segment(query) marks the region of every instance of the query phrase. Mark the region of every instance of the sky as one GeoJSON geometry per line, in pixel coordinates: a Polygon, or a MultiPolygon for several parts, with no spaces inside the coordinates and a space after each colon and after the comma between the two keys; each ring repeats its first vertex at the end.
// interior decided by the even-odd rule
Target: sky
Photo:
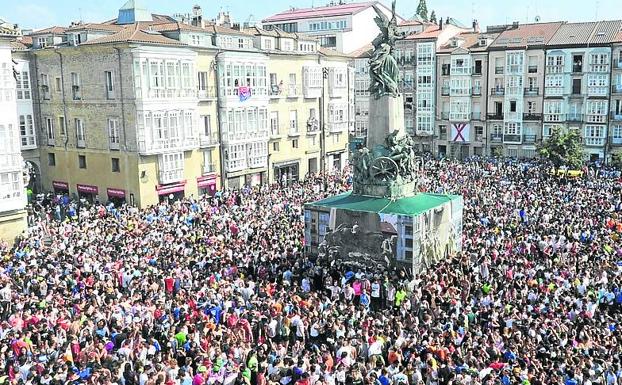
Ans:
{"type": "MultiPolygon", "coordinates": [[[[428,11],[435,10],[438,17],[452,16],[468,26],[473,18],[477,18],[481,26],[510,23],[514,21],[525,22],[533,22],[537,15],[541,21],[586,21],[600,19],[622,19],[622,9],[619,5],[621,0],[427,0],[428,11]]],[[[126,0],[0,0],[0,18],[10,22],[19,24],[22,28],[45,28],[53,25],[68,26],[72,21],[99,22],[116,17],[117,11],[126,0]]],[[[213,18],[219,10],[229,10],[235,22],[244,22],[250,19],[258,21],[272,14],[294,7],[301,8],[326,5],[330,0],[142,0],[153,13],[168,14],[189,12],[194,4],[199,4],[203,9],[203,14],[208,18],[213,18]]],[[[409,18],[414,14],[419,0],[397,0],[397,11],[402,17],[409,18]]],[[[389,6],[391,0],[380,0],[389,6]]]]}

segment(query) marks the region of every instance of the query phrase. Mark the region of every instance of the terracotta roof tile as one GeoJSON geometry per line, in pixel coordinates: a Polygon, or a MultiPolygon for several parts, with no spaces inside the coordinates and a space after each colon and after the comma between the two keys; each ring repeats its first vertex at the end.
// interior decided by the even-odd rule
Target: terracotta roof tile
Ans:
{"type": "Polygon", "coordinates": [[[151,24],[149,28],[154,31],[164,32],[181,31],[188,31],[209,33],[210,32],[201,27],[191,25],[178,22],[165,22],[163,23],[151,24]]]}
{"type": "Polygon", "coordinates": [[[118,25],[114,24],[92,23],[84,23],[86,24],[81,24],[70,27],[66,29],[66,32],[77,31],[84,31],[82,30],[91,31],[100,31],[113,32],[117,32],[123,29],[125,27],[118,25]]]}
{"type": "Polygon", "coordinates": [[[424,39],[437,38],[440,34],[443,31],[437,25],[433,24],[432,24],[422,31],[422,32],[410,35],[405,38],[407,40],[417,40],[424,39]]]}
{"type": "Polygon", "coordinates": [[[148,29],[148,24],[139,23],[129,25],[122,30],[111,35],[102,37],[85,42],[81,45],[90,45],[122,42],[135,43],[158,44],[176,46],[185,46],[185,44],[173,39],[168,38],[157,32],[150,32],[148,29]]]}
{"type": "Polygon", "coordinates": [[[55,26],[36,31],[29,35],[34,36],[44,34],[64,34],[66,30],[66,28],[64,27],[55,26]]]}
{"type": "Polygon", "coordinates": [[[492,48],[521,48],[531,46],[541,46],[547,44],[563,23],[564,22],[552,22],[548,23],[522,24],[515,28],[508,26],[508,29],[500,33],[496,40],[489,46],[492,48]]]}
{"type": "Polygon", "coordinates": [[[622,28],[622,20],[613,20],[611,21],[600,21],[596,27],[590,40],[590,44],[600,44],[609,43],[615,40],[617,35],[622,28]]]}
{"type": "Polygon", "coordinates": [[[351,56],[350,55],[339,52],[333,49],[326,48],[322,47],[318,47],[318,52],[323,55],[329,57],[334,57],[351,58],[351,56]]]}
{"type": "Polygon", "coordinates": [[[373,52],[373,46],[372,44],[368,44],[356,50],[349,53],[348,55],[354,58],[370,58],[373,52]]]}
{"type": "Polygon", "coordinates": [[[453,46],[448,42],[440,47],[436,52],[443,53],[450,53],[458,48],[462,48],[470,51],[471,52],[477,52],[486,51],[487,46],[480,46],[479,42],[482,38],[487,37],[490,41],[494,41],[494,40],[498,35],[498,33],[486,33],[470,32],[466,32],[458,35],[455,37],[462,39],[463,43],[458,47],[453,46]]]}

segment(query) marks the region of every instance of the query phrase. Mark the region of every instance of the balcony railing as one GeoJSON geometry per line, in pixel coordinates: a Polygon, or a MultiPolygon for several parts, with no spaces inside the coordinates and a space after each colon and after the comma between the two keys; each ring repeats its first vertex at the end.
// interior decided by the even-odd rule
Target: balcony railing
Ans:
{"type": "Polygon", "coordinates": [[[526,121],[538,121],[542,120],[542,113],[524,113],[523,116],[523,120],[526,121]]]}
{"type": "Polygon", "coordinates": [[[610,119],[613,120],[618,121],[622,121],[622,111],[617,112],[615,111],[611,111],[610,115],[610,119]]]}
{"type": "Polygon", "coordinates": [[[491,88],[490,95],[503,96],[505,93],[505,88],[503,87],[493,87],[495,88],[491,88]]]}
{"type": "Polygon", "coordinates": [[[119,150],[120,148],[119,142],[120,144],[119,138],[116,138],[116,140],[110,140],[109,143],[109,149],[112,150],[119,150]]]}
{"type": "Polygon", "coordinates": [[[566,121],[571,122],[582,122],[583,120],[583,114],[577,113],[571,113],[566,115],[566,121]]]}
{"type": "Polygon", "coordinates": [[[581,73],[582,71],[582,65],[573,64],[572,69],[572,73],[581,73]]]}
{"type": "Polygon", "coordinates": [[[294,84],[290,84],[287,88],[287,97],[290,98],[296,98],[301,96],[302,94],[301,87],[298,85],[294,84]]]}
{"type": "Polygon", "coordinates": [[[47,141],[48,145],[51,146],[55,146],[55,138],[48,138],[47,141]]]}
{"type": "Polygon", "coordinates": [[[535,96],[539,95],[539,88],[537,87],[526,87],[528,88],[524,88],[524,95],[527,96],[535,96]]]}
{"type": "Polygon", "coordinates": [[[472,90],[472,95],[475,96],[480,96],[482,94],[481,89],[480,87],[473,87],[472,90]]]}
{"type": "Polygon", "coordinates": [[[204,89],[198,89],[197,92],[197,96],[199,100],[206,100],[215,99],[217,98],[216,89],[214,86],[210,86],[212,87],[207,87],[204,89]]]}
{"type": "Polygon", "coordinates": [[[450,92],[450,87],[441,87],[441,95],[444,96],[449,96],[450,92]]]}
{"type": "Polygon", "coordinates": [[[563,114],[544,114],[544,121],[547,122],[563,122],[565,119],[565,115],[563,114]]]}
{"type": "Polygon", "coordinates": [[[490,120],[503,120],[504,118],[504,114],[502,113],[488,113],[487,115],[487,119],[490,120]]]}
{"type": "MultiPolygon", "coordinates": [[[[303,85],[303,93],[304,98],[319,98],[321,95],[322,87],[320,86],[316,87],[316,86],[305,85],[304,87],[303,85]]],[[[360,95],[362,96],[369,96],[369,91],[366,89],[363,94],[360,95]]]]}
{"type": "Polygon", "coordinates": [[[77,139],[77,147],[80,148],[85,148],[86,146],[85,140],[83,139],[77,139]]]}
{"type": "Polygon", "coordinates": [[[215,133],[208,133],[206,136],[205,134],[200,136],[200,147],[205,147],[214,146],[218,144],[219,142],[218,134],[214,132],[215,133]]]}
{"type": "Polygon", "coordinates": [[[503,140],[503,134],[499,133],[491,133],[490,136],[490,141],[496,143],[501,143],[503,140]]]}
{"type": "Polygon", "coordinates": [[[269,94],[271,98],[276,98],[284,96],[284,91],[283,87],[277,84],[272,84],[269,89],[269,94]]]}
{"type": "Polygon", "coordinates": [[[528,73],[537,73],[538,70],[538,66],[536,65],[531,65],[529,66],[528,67],[528,73]]]}
{"type": "Polygon", "coordinates": [[[622,94],[622,84],[615,84],[611,86],[611,93],[614,94],[622,94]]]}
{"type": "Polygon", "coordinates": [[[505,134],[504,133],[503,138],[504,143],[521,143],[521,135],[519,134],[505,134]]]}
{"type": "Polygon", "coordinates": [[[449,118],[450,113],[448,111],[445,111],[441,112],[441,119],[444,120],[448,120],[449,118]]]}
{"type": "Polygon", "coordinates": [[[481,120],[481,112],[472,112],[472,120],[481,120]]]}
{"type": "Polygon", "coordinates": [[[159,182],[162,184],[177,182],[184,179],[184,170],[182,169],[175,169],[177,170],[173,170],[159,171],[159,182]]]}
{"type": "Polygon", "coordinates": [[[605,143],[605,138],[587,137],[583,139],[586,146],[603,146],[605,143]]]}
{"type": "Polygon", "coordinates": [[[622,145],[622,137],[610,137],[610,144],[613,145],[618,146],[622,145]]]}
{"type": "Polygon", "coordinates": [[[531,144],[536,143],[537,136],[534,134],[524,134],[523,137],[523,143],[527,144],[531,144]]]}
{"type": "Polygon", "coordinates": [[[203,170],[203,174],[211,174],[217,172],[216,168],[216,164],[212,162],[213,163],[208,163],[204,165],[203,170]]]}
{"type": "Polygon", "coordinates": [[[348,125],[348,123],[346,122],[334,122],[329,124],[329,129],[331,133],[338,133],[342,132],[347,131],[348,125]]]}
{"type": "Polygon", "coordinates": [[[499,67],[495,67],[495,74],[503,74],[504,72],[504,67],[502,66],[497,66],[499,67]]]}

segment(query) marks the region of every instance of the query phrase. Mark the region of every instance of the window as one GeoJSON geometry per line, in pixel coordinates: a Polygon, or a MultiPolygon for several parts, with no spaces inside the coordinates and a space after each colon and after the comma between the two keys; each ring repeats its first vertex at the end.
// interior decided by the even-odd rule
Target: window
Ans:
{"type": "Polygon", "coordinates": [[[44,48],[49,44],[47,44],[48,42],[47,37],[43,36],[45,37],[38,37],[37,40],[37,44],[39,48],[44,48]]]}
{"type": "Polygon", "coordinates": [[[119,173],[120,171],[120,163],[119,158],[111,158],[111,171],[114,172],[119,173]]]}
{"type": "Polygon", "coordinates": [[[562,102],[558,101],[545,101],[544,106],[544,110],[545,116],[544,118],[546,121],[557,122],[562,120],[562,102]]]}
{"type": "Polygon", "coordinates": [[[55,154],[53,153],[48,153],[48,166],[56,166],[56,161],[55,154]]]}
{"type": "Polygon", "coordinates": [[[584,129],[584,137],[586,145],[591,145],[600,146],[604,144],[605,126],[586,125],[584,129]]]}
{"type": "Polygon", "coordinates": [[[527,113],[530,114],[534,114],[536,111],[536,103],[533,101],[528,101],[527,104],[527,113]]]}
{"type": "Polygon", "coordinates": [[[85,135],[84,124],[82,119],[75,119],[76,136],[77,140],[77,146],[80,147],[85,147],[85,135]]]}
{"type": "Polygon", "coordinates": [[[85,169],[87,168],[86,157],[85,155],[79,155],[78,158],[78,164],[80,169],[85,169]]]}
{"type": "Polygon", "coordinates": [[[547,65],[546,72],[549,73],[563,73],[564,57],[563,55],[553,55],[547,57],[547,65]]]}
{"type": "Polygon", "coordinates": [[[198,72],[198,83],[197,83],[199,92],[200,91],[206,91],[208,86],[208,72],[198,72]]]}
{"type": "Polygon", "coordinates": [[[292,148],[297,149],[298,147],[298,141],[299,140],[295,139],[293,140],[292,141],[292,148]]]}
{"type": "Polygon", "coordinates": [[[58,119],[60,132],[61,136],[66,136],[67,134],[65,117],[63,116],[59,116],[58,119]]]}
{"type": "Polygon", "coordinates": [[[31,99],[30,85],[29,76],[29,72],[26,71],[16,72],[16,79],[17,99],[31,99]]]}
{"type": "Polygon", "coordinates": [[[268,38],[269,39],[264,39],[264,49],[269,50],[273,49],[272,48],[272,40],[268,38]]]}
{"type": "Polygon", "coordinates": [[[114,92],[114,84],[113,73],[110,71],[105,71],[105,82],[107,98],[109,99],[113,99],[115,97],[114,92]]]}
{"type": "Polygon", "coordinates": [[[481,75],[482,73],[482,60],[475,60],[475,64],[474,73],[476,75],[481,75]]]}
{"type": "Polygon", "coordinates": [[[274,111],[270,112],[270,131],[271,135],[276,136],[274,135],[279,135],[279,130],[278,113],[277,111],[274,111]]]}
{"type": "Polygon", "coordinates": [[[475,131],[477,136],[483,136],[484,130],[483,126],[475,126],[475,131]]]}
{"type": "Polygon", "coordinates": [[[273,151],[278,152],[279,150],[279,142],[273,142],[273,151]]]}
{"type": "Polygon", "coordinates": [[[203,129],[203,134],[208,137],[211,137],[212,133],[211,124],[211,115],[204,115],[206,116],[202,116],[203,125],[204,131],[203,129]]]}
{"type": "Polygon", "coordinates": [[[55,80],[55,91],[58,93],[62,92],[62,84],[61,79],[60,77],[56,77],[55,80]]]}
{"type": "Polygon", "coordinates": [[[510,102],[510,112],[516,112],[517,110],[517,102],[513,100],[511,101],[510,102]]]}
{"type": "Polygon", "coordinates": [[[116,119],[108,119],[108,130],[110,149],[119,149],[120,141],[119,133],[118,120],[116,119]]]}
{"type": "Polygon", "coordinates": [[[21,141],[21,145],[25,147],[32,146],[36,145],[36,136],[34,131],[33,120],[32,115],[20,115],[19,118],[20,135],[21,141]]]}
{"type": "Polygon", "coordinates": [[[81,98],[80,83],[80,77],[78,73],[72,72],[71,74],[72,92],[72,96],[73,100],[80,100],[81,98]]]}
{"type": "Polygon", "coordinates": [[[48,118],[50,117],[46,118],[45,117],[46,129],[48,141],[53,141],[55,138],[55,133],[53,125],[53,121],[52,118],[48,118]]]}
{"type": "Polygon", "coordinates": [[[609,53],[603,53],[599,54],[590,54],[590,72],[608,72],[609,57],[609,53]]]}
{"type": "Polygon", "coordinates": [[[298,127],[297,110],[290,110],[290,134],[297,134],[298,132],[298,127]]]}
{"type": "Polygon", "coordinates": [[[50,99],[50,94],[48,76],[47,74],[41,74],[41,86],[43,99],[48,100],[50,99]]]}

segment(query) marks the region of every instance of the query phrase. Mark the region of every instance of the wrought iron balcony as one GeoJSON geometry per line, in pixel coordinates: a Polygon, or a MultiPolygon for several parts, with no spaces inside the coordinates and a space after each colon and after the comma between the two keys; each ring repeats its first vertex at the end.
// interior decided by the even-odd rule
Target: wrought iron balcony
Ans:
{"type": "Polygon", "coordinates": [[[531,144],[536,143],[537,137],[537,135],[533,134],[524,134],[523,137],[523,143],[527,144],[531,144]]]}
{"type": "Polygon", "coordinates": [[[504,114],[502,113],[488,113],[487,115],[487,119],[490,120],[503,120],[504,116],[504,114]]]}
{"type": "Polygon", "coordinates": [[[519,134],[504,134],[503,137],[503,142],[506,143],[521,143],[521,135],[519,134]]]}
{"type": "Polygon", "coordinates": [[[494,143],[501,143],[503,140],[503,134],[499,133],[491,133],[490,136],[490,141],[494,143]]]}
{"type": "Polygon", "coordinates": [[[527,96],[538,96],[539,94],[539,87],[527,87],[525,88],[524,89],[524,95],[527,96]]]}
{"type": "Polygon", "coordinates": [[[493,87],[495,88],[491,88],[490,95],[503,96],[505,93],[505,88],[503,87],[493,87]]]}
{"type": "Polygon", "coordinates": [[[524,113],[523,116],[523,120],[526,121],[538,121],[542,120],[542,113],[524,113]]]}
{"type": "Polygon", "coordinates": [[[584,120],[583,115],[584,114],[576,113],[571,113],[566,115],[566,121],[571,122],[581,122],[584,120]]]}

